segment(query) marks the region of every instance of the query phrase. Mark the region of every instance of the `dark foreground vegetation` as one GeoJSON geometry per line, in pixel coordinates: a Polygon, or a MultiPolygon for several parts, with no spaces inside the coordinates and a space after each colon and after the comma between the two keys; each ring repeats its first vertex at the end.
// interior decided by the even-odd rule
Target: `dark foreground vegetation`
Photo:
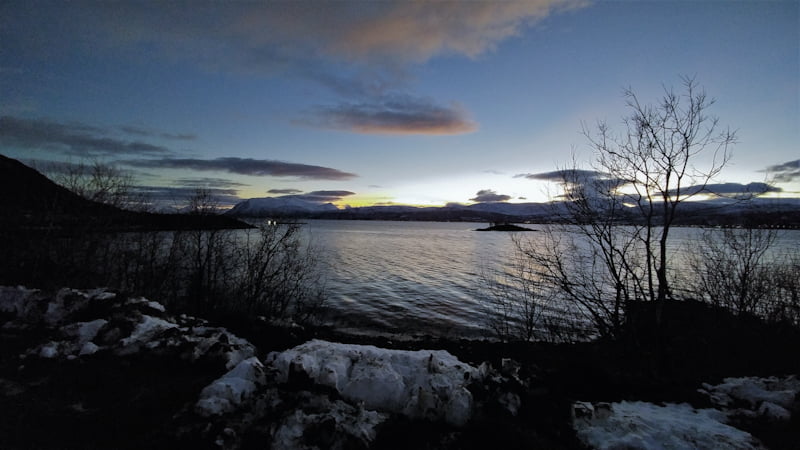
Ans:
{"type": "MultiPolygon", "coordinates": [[[[644,400],[652,402],[689,403],[698,408],[711,407],[708,398],[697,392],[702,383],[719,383],[725,377],[800,373],[800,333],[797,329],[768,326],[757,318],[736,316],[722,310],[695,302],[668,302],[664,312],[674,327],[660,336],[653,336],[654,323],[648,321],[650,304],[636,305],[637,316],[621,339],[569,344],[459,340],[445,340],[432,337],[411,341],[341,334],[328,328],[275,326],[258,318],[225,322],[229,331],[254,343],[256,355],[263,361],[269,352],[285,350],[314,338],[403,349],[444,349],[475,367],[487,361],[496,375],[469,387],[476,406],[467,425],[459,428],[443,422],[396,416],[380,425],[370,448],[547,448],[582,448],[572,428],[572,403],[578,401],[644,400]],[[520,399],[513,413],[497,394],[509,392],[520,399]]],[[[77,350],[59,348],[60,355],[46,355],[47,344],[65,337],[47,323],[53,306],[39,306],[45,320],[36,320],[36,311],[16,314],[4,304],[0,334],[0,411],[8,412],[0,424],[0,448],[267,448],[284,412],[313,394],[337,395],[300,378],[281,386],[281,406],[248,405],[243,415],[199,416],[195,406],[200,391],[225,371],[225,354],[242,345],[224,332],[210,332],[216,324],[185,317],[176,320],[215,343],[201,354],[171,328],[150,336],[160,342],[119,345],[142,314],[175,321],[153,304],[118,294],[111,305],[97,301],[75,311],[74,320],[86,321],[104,316],[108,321],[93,340],[105,349],[75,357],[77,350]],[[272,411],[265,415],[258,408],[272,411]]],[[[777,422],[757,417],[740,425],[772,449],[793,449],[800,440],[800,415],[797,407],[790,422],[777,422]]],[[[321,449],[343,444],[331,423],[322,422],[304,432],[321,449]]],[[[79,293],[60,294],[65,311],[85,299],[79,293]]],[[[361,442],[351,442],[343,448],[366,448],[361,442]]],[[[55,298],[55,293],[42,293],[40,298],[55,298]]]]}

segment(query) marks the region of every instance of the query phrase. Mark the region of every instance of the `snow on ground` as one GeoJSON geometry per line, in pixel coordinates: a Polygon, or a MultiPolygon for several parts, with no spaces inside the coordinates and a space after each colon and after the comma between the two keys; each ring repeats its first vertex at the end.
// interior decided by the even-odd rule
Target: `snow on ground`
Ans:
{"type": "Polygon", "coordinates": [[[285,383],[296,377],[308,377],[316,383],[336,389],[345,399],[363,403],[366,408],[386,412],[400,413],[412,418],[443,419],[454,425],[463,425],[470,419],[472,406],[472,396],[465,386],[479,374],[477,369],[460,361],[448,352],[440,350],[403,351],[383,349],[367,345],[342,344],[317,340],[313,340],[284,352],[269,354],[267,361],[277,372],[278,381],[285,383]]]}
{"type": "Polygon", "coordinates": [[[2,326],[23,328],[31,326],[43,326],[52,330],[55,340],[50,339],[30,349],[26,354],[47,358],[74,359],[106,351],[119,355],[128,355],[145,351],[159,352],[174,351],[189,360],[221,361],[228,370],[255,355],[255,347],[247,341],[232,334],[223,328],[207,326],[206,321],[182,315],[175,318],[167,314],[162,304],[142,298],[124,298],[103,289],[79,290],[65,288],[50,296],[36,290],[19,287],[0,287],[0,313],[11,318],[2,326]]]}
{"type": "Polygon", "coordinates": [[[201,415],[206,416],[219,415],[231,412],[251,397],[258,389],[266,384],[266,378],[263,365],[255,356],[240,362],[232,369],[203,389],[195,409],[201,415]]]}
{"type": "Polygon", "coordinates": [[[599,449],[614,448],[649,449],[674,448],[728,448],[743,449],[762,448],[760,443],[751,435],[727,424],[747,420],[790,421],[793,412],[800,410],[800,381],[795,375],[784,378],[773,377],[767,378],[747,377],[726,379],[719,385],[704,384],[700,392],[707,395],[714,408],[696,409],[686,404],[667,404],[663,406],[640,402],[598,403],[577,402],[573,406],[573,424],[578,436],[585,444],[599,449]]]}
{"type": "Polygon", "coordinates": [[[695,409],[687,404],[668,404],[660,406],[651,403],[622,401],[618,403],[605,404],[599,412],[595,405],[579,402],[573,407],[581,411],[581,417],[575,417],[574,426],[578,438],[590,447],[598,449],[676,449],[687,448],[710,449],[716,448],[739,449],[762,449],[761,444],[750,434],[723,423],[725,414],[715,409],[695,409]]]}

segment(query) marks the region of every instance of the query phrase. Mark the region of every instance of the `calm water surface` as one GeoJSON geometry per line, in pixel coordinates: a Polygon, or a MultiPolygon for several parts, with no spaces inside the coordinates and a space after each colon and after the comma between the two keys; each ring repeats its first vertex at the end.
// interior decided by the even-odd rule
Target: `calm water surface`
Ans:
{"type": "MultiPolygon", "coordinates": [[[[477,337],[490,335],[487,326],[487,310],[480,302],[482,273],[491,274],[504,268],[512,258],[514,247],[510,233],[473,231],[487,224],[462,223],[368,221],[309,221],[307,228],[313,242],[320,250],[327,269],[328,322],[349,331],[477,337]]],[[[686,245],[698,229],[675,228],[671,235],[676,249],[686,245]]],[[[792,231],[784,236],[776,247],[796,251],[800,242],[800,232],[792,231]]],[[[540,233],[526,232],[525,237],[536,240],[540,233]]],[[[679,250],[673,257],[681,260],[679,250]]]]}
{"type": "Polygon", "coordinates": [[[485,312],[478,299],[482,271],[501,266],[503,258],[514,252],[509,233],[474,232],[485,224],[463,223],[364,221],[311,221],[308,225],[314,243],[321,249],[328,268],[327,284],[330,319],[339,326],[363,331],[377,330],[409,334],[462,335],[479,336],[485,333],[485,312]]]}

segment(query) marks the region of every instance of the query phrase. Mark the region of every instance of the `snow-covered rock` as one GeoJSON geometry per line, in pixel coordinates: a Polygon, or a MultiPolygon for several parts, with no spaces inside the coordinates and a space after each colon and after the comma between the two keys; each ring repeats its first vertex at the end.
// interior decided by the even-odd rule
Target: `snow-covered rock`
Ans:
{"type": "Polygon", "coordinates": [[[77,339],[77,344],[81,346],[95,339],[100,329],[108,323],[108,321],[104,319],[95,319],[95,320],[84,322],[79,322],[62,327],[62,331],[67,335],[77,339]]]}
{"type": "Polygon", "coordinates": [[[770,402],[788,409],[792,407],[800,390],[800,380],[794,375],[783,379],[775,377],[763,378],[752,377],[732,378],[725,378],[722,384],[716,385],[704,384],[700,392],[707,394],[712,402],[717,406],[730,407],[737,403],[747,403],[750,407],[755,408],[763,402],[770,402]]]}
{"type": "Polygon", "coordinates": [[[725,414],[715,409],[695,409],[687,404],[668,404],[660,406],[651,403],[622,401],[622,402],[606,404],[603,414],[598,414],[597,406],[581,402],[575,405],[573,426],[579,439],[585,444],[595,449],[667,449],[694,448],[759,449],[763,448],[759,441],[747,432],[738,429],[724,423],[726,419],[725,414]]]}
{"type": "Polygon", "coordinates": [[[472,396],[466,385],[479,374],[477,369],[460,361],[448,352],[440,350],[405,351],[383,349],[372,346],[335,343],[318,340],[313,340],[284,352],[270,354],[266,362],[276,370],[278,382],[286,382],[299,373],[319,384],[333,388],[347,400],[363,403],[366,408],[381,411],[399,413],[412,418],[423,418],[446,421],[455,425],[464,425],[471,416],[472,396]]]}
{"type": "Polygon", "coordinates": [[[339,400],[332,402],[324,401],[322,407],[310,412],[302,409],[297,409],[285,418],[273,433],[271,448],[277,450],[293,450],[325,448],[368,448],[370,443],[376,438],[376,427],[386,419],[386,415],[373,411],[366,410],[361,406],[353,406],[339,400]],[[314,428],[327,427],[329,432],[326,437],[321,437],[319,433],[308,433],[314,428]]]}
{"type": "Polygon", "coordinates": [[[14,287],[0,286],[0,313],[7,314],[14,318],[26,319],[29,315],[35,314],[35,309],[39,303],[37,297],[41,296],[40,292],[35,289],[29,289],[22,287],[14,287]]]}
{"type": "Polygon", "coordinates": [[[763,417],[774,421],[787,421],[791,419],[792,411],[800,408],[800,380],[795,375],[784,378],[773,377],[765,378],[752,377],[726,378],[720,385],[712,385],[704,383],[699,392],[706,394],[714,405],[725,410],[728,415],[749,418],[763,417]]]}
{"type": "Polygon", "coordinates": [[[147,315],[143,315],[130,335],[119,342],[124,348],[136,344],[140,344],[151,345],[155,342],[157,337],[169,329],[178,328],[177,324],[163,319],[147,315]]]}
{"type": "Polygon", "coordinates": [[[255,346],[220,327],[209,327],[205,321],[184,315],[176,317],[167,314],[164,305],[141,297],[127,298],[102,289],[80,290],[65,288],[52,295],[22,287],[0,287],[0,311],[8,320],[3,326],[24,328],[30,326],[43,326],[53,331],[56,340],[42,342],[27,351],[28,355],[49,358],[74,359],[104,351],[109,351],[122,356],[145,351],[171,353],[189,360],[220,361],[228,371],[241,362],[255,355],[255,346]]]}
{"type": "Polygon", "coordinates": [[[252,396],[258,389],[266,383],[266,378],[263,365],[256,357],[252,357],[239,363],[232,369],[203,389],[195,409],[199,414],[205,416],[220,415],[233,411],[252,396]]]}
{"type": "Polygon", "coordinates": [[[79,311],[85,309],[92,301],[99,302],[115,298],[116,294],[102,289],[98,289],[83,291],[65,288],[59,291],[54,299],[48,303],[44,318],[45,322],[51,325],[55,325],[69,320],[70,316],[74,315],[79,311]]]}

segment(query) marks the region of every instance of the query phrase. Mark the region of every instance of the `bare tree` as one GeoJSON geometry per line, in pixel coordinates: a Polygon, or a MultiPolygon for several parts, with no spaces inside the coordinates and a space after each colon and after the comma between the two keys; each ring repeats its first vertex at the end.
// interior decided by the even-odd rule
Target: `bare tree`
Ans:
{"type": "Polygon", "coordinates": [[[596,156],[589,170],[582,170],[576,162],[563,172],[562,225],[550,228],[548,245],[522,243],[518,246],[538,264],[543,278],[560,290],[565,297],[578,305],[585,316],[595,324],[601,334],[614,335],[623,325],[627,301],[656,301],[656,323],[660,323],[663,304],[671,296],[668,245],[670,231],[684,201],[707,192],[707,187],[730,159],[729,147],[735,142],[735,132],[720,128],[717,119],[706,112],[714,103],[691,77],[683,79],[684,91],[681,95],[665,87],[663,96],[656,105],[643,104],[631,88],[623,92],[631,114],[623,118],[624,130],[616,134],[606,122],[599,122],[594,132],[584,125],[583,132],[596,156]]]}
{"type": "Polygon", "coordinates": [[[67,163],[41,167],[43,171],[56,183],[89,200],[125,209],[135,208],[145,203],[135,194],[134,179],[129,173],[112,164],[105,163],[98,160],[90,161],[84,161],[77,163],[67,163]]]}

